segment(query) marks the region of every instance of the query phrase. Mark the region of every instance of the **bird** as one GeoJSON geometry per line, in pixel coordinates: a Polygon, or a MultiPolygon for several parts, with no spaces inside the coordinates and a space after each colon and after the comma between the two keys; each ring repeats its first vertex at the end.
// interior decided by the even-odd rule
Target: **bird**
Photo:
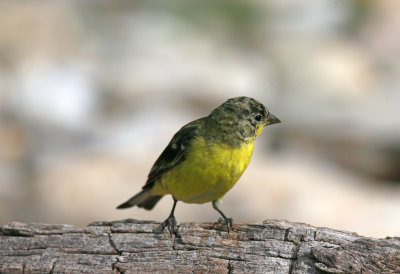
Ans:
{"type": "Polygon", "coordinates": [[[178,235],[177,222],[174,214],[177,202],[202,204],[211,202],[213,207],[221,216],[217,223],[225,222],[228,234],[233,228],[233,221],[222,212],[222,198],[237,182],[249,164],[252,154],[254,141],[262,132],[264,127],[282,122],[274,115],[260,102],[250,97],[242,96],[228,99],[205,117],[195,120],[185,125],[174,135],[169,143],[155,162],[150,171],[146,182],[141,191],[116,208],[123,209],[136,206],[150,211],[164,195],[172,195],[173,205],[169,217],[156,228],[155,232],[162,233],[167,226],[171,235],[178,235]]]}

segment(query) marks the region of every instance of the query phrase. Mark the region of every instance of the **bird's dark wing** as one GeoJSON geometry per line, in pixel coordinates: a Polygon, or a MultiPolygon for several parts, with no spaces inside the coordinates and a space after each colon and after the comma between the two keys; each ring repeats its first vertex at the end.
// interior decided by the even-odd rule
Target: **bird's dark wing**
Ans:
{"type": "Polygon", "coordinates": [[[143,189],[150,188],[153,186],[155,181],[163,174],[167,171],[174,167],[178,164],[184,161],[187,154],[187,150],[191,143],[193,139],[199,136],[204,125],[203,119],[199,119],[192,122],[188,124],[183,127],[175,134],[170,142],[158,158],[154,164],[148,176],[147,182],[143,187],[143,189]]]}

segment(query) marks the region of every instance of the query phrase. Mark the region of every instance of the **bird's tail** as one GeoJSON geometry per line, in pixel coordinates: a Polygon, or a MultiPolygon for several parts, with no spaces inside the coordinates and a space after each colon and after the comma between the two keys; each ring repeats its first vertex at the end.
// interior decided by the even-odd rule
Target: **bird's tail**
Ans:
{"type": "Polygon", "coordinates": [[[154,196],[150,195],[149,190],[151,189],[145,189],[140,192],[129,199],[129,200],[122,204],[117,207],[117,209],[122,209],[129,208],[135,206],[142,207],[150,211],[163,196],[161,195],[156,195],[154,196]]]}

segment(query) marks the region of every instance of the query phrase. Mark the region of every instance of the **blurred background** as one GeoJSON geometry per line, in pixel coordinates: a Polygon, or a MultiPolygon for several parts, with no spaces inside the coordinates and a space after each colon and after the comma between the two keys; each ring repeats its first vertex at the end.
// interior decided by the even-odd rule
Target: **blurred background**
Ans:
{"type": "MultiPolygon", "coordinates": [[[[289,220],[354,231],[367,236],[400,236],[400,2],[396,0],[222,1],[117,1],[0,1],[0,225],[13,221],[59,223],[85,225],[93,221],[132,218],[163,221],[171,211],[172,199],[166,196],[152,212],[137,208],[119,211],[114,208],[140,190],[153,163],[178,129],[191,120],[204,116],[228,98],[244,95],[261,100],[283,123],[266,128],[256,142],[251,164],[238,183],[224,198],[223,211],[235,221],[259,221],[272,218],[289,220]]],[[[177,221],[216,221],[219,217],[210,204],[192,205],[179,203],[176,211],[177,221]]]]}

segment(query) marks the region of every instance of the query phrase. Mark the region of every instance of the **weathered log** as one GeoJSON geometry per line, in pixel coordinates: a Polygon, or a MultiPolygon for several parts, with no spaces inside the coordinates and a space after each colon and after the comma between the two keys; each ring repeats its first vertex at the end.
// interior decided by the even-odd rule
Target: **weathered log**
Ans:
{"type": "Polygon", "coordinates": [[[152,233],[159,223],[129,219],[121,221],[92,223],[87,227],[78,227],[70,225],[28,224],[15,222],[0,227],[0,273],[69,273],[73,272],[106,273],[190,273],[194,272],[231,273],[261,272],[288,273],[347,273],[351,272],[400,273],[400,237],[388,237],[384,239],[377,239],[359,236],[355,233],[311,226],[306,224],[272,220],[256,223],[234,223],[234,231],[228,234],[223,226],[217,226],[211,223],[184,223],[179,226],[179,237],[170,236],[167,231],[162,234],[152,233]]]}

